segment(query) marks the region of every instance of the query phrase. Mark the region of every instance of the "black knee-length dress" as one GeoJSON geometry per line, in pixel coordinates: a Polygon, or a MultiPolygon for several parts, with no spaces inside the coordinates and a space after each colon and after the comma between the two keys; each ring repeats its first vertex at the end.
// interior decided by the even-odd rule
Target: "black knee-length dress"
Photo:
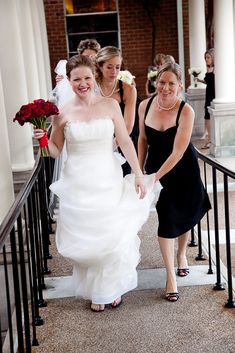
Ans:
{"type": "MultiPolygon", "coordinates": [[[[160,182],[163,188],[160,193],[156,206],[159,220],[158,235],[165,238],[173,238],[177,237],[193,228],[211,207],[208,196],[201,179],[196,150],[190,142],[184,154],[184,155],[174,168],[161,178],[160,182]]],[[[150,127],[145,124],[145,129],[148,145],[148,153],[145,168],[146,174],[156,173],[172,152],[174,141],[178,126],[179,117],[185,102],[181,101],[176,120],[176,125],[164,131],[159,131],[150,127]]],[[[151,104],[154,97],[151,97],[147,105],[145,113],[145,120],[151,104]]]]}

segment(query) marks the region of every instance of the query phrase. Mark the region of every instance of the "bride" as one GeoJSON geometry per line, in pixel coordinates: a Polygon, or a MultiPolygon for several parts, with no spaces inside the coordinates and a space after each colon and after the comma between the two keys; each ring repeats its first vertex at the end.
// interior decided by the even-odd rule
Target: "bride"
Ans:
{"type": "MultiPolygon", "coordinates": [[[[66,68],[67,60],[60,60],[57,65],[55,69],[56,77],[56,86],[52,91],[50,96],[50,100],[54,102],[60,109],[63,105],[74,97],[74,93],[68,80],[66,76],[66,68]]],[[[101,47],[99,43],[94,39],[90,39],[88,38],[79,42],[77,49],[78,53],[90,57],[93,61],[95,56],[101,47]]],[[[55,159],[54,163],[53,172],[53,181],[58,180],[65,161],[67,157],[66,152],[66,148],[65,144],[63,150],[59,157],[55,159]]],[[[50,199],[48,209],[51,217],[54,221],[57,217],[59,201],[55,194],[54,195],[51,191],[50,195],[50,199]]],[[[98,95],[98,90],[96,86],[95,88],[98,95]]]]}
{"type": "MultiPolygon", "coordinates": [[[[84,56],[77,55],[69,59],[66,67],[69,80],[75,95],[73,99],[64,105],[59,116],[54,117],[51,135],[49,141],[49,148],[51,156],[55,158],[60,154],[66,139],[67,158],[59,180],[51,185],[51,189],[60,199],[59,214],[56,235],[56,242],[59,253],[73,262],[73,282],[75,294],[91,301],[91,311],[104,311],[105,305],[110,304],[112,308],[118,307],[122,302],[122,295],[137,286],[137,274],[136,267],[140,259],[139,250],[140,241],[137,234],[142,225],[147,219],[151,203],[154,196],[151,190],[154,182],[154,175],[144,177],[140,168],[135,149],[126,129],[119,105],[114,99],[97,96],[94,92],[94,74],[92,61],[84,56]],[[114,133],[122,150],[134,173],[123,178],[121,166],[113,153],[113,137],[114,133]]],[[[34,129],[34,137],[39,139],[46,133],[39,129],[34,129]]]]}

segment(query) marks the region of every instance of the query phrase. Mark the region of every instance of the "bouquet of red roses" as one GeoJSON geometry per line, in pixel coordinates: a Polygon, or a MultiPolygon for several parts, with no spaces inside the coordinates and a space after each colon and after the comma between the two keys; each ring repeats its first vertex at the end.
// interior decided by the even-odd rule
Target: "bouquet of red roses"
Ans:
{"type": "Polygon", "coordinates": [[[48,146],[48,139],[46,127],[47,118],[52,115],[58,115],[59,111],[57,107],[54,103],[42,99],[38,99],[26,105],[21,106],[20,110],[17,112],[13,121],[17,121],[22,126],[27,122],[32,123],[35,127],[39,129],[43,129],[45,132],[44,136],[39,140],[39,143],[41,152],[41,156],[45,157],[50,156],[48,146]]]}

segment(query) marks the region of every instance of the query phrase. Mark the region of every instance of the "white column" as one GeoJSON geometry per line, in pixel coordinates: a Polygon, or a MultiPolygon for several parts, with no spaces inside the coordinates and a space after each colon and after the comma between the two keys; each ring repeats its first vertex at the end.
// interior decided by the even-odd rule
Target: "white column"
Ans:
{"type": "Polygon", "coordinates": [[[30,0],[17,0],[16,2],[18,18],[20,29],[20,34],[22,39],[23,37],[22,44],[22,49],[23,57],[25,68],[26,79],[27,89],[27,93],[29,101],[40,98],[39,74],[37,64],[36,51],[35,47],[37,44],[34,39],[33,32],[33,27],[31,14],[30,7],[30,0]]]}
{"type": "MultiPolygon", "coordinates": [[[[204,0],[189,0],[189,45],[190,63],[190,67],[199,67],[202,71],[199,76],[202,80],[204,78],[206,70],[206,66],[204,56],[206,49],[206,36],[205,17],[204,0]]],[[[193,78],[191,75],[191,85],[187,88],[186,98],[187,102],[192,106],[195,112],[195,119],[193,131],[193,136],[201,137],[204,133],[204,115],[205,93],[205,85],[201,83],[198,83],[197,87],[194,87],[193,82],[193,78]]]]}
{"type": "Polygon", "coordinates": [[[36,0],[36,3],[38,11],[39,21],[41,34],[43,55],[45,72],[45,78],[47,89],[48,95],[49,95],[52,89],[51,74],[50,65],[50,61],[49,50],[47,32],[45,14],[44,5],[43,0],[36,0]]]}
{"type": "Polygon", "coordinates": [[[22,41],[24,41],[24,37],[21,37],[19,21],[18,22],[19,17],[17,11],[16,1],[12,0],[8,0],[7,2],[0,1],[0,48],[1,52],[0,59],[0,66],[2,73],[2,78],[4,94],[4,99],[10,144],[10,149],[12,168],[15,171],[21,171],[33,169],[34,164],[34,158],[32,144],[32,133],[31,126],[28,124],[22,127],[17,124],[19,123],[13,123],[13,119],[16,113],[22,104],[28,103],[27,81],[25,71],[28,68],[25,68],[22,46],[22,41]]]}
{"type": "Polygon", "coordinates": [[[214,31],[215,53],[215,78],[216,98],[214,99],[214,103],[228,103],[235,102],[235,86],[234,55],[234,17],[233,0],[214,0],[214,31]]]}
{"type": "MultiPolygon", "coordinates": [[[[35,47],[36,53],[37,65],[39,74],[40,98],[47,100],[49,95],[50,91],[48,87],[48,83],[46,79],[47,75],[47,70],[45,64],[44,55],[47,55],[44,51],[45,48],[43,44],[43,41],[47,41],[47,37],[46,37],[42,34],[40,22],[42,16],[43,15],[39,14],[38,4],[37,2],[42,0],[31,0],[30,3],[31,13],[33,25],[33,30],[34,42],[36,43],[35,47]]],[[[55,31],[56,29],[56,23],[55,25],[55,31]]]]}
{"type": "MultiPolygon", "coordinates": [[[[199,67],[203,70],[199,77],[203,78],[205,74],[206,70],[206,66],[204,56],[206,49],[206,38],[205,15],[205,7],[204,0],[189,0],[188,5],[189,3],[189,41],[190,63],[190,67],[199,67]]],[[[198,84],[198,87],[205,86],[202,84],[198,84]]],[[[192,80],[191,83],[192,85],[192,80]]]]}
{"type": "MultiPolygon", "coordinates": [[[[234,49],[235,51],[235,0],[233,0],[233,34],[234,32],[233,39],[234,37],[233,41],[234,49]]],[[[235,67],[235,54],[234,57],[234,62],[233,66],[235,67]]]]}
{"type": "Polygon", "coordinates": [[[0,196],[1,194],[0,203],[0,225],[3,220],[12,204],[14,200],[13,180],[12,176],[10,156],[9,142],[8,135],[6,119],[6,113],[4,103],[3,90],[2,85],[1,72],[0,74],[0,119],[1,123],[0,136],[1,145],[0,162],[0,196]]]}
{"type": "Polygon", "coordinates": [[[215,59],[215,98],[212,102],[209,108],[211,124],[211,142],[210,153],[218,159],[220,157],[228,157],[235,156],[235,81],[234,58],[234,0],[214,0],[214,25],[215,59]]]}

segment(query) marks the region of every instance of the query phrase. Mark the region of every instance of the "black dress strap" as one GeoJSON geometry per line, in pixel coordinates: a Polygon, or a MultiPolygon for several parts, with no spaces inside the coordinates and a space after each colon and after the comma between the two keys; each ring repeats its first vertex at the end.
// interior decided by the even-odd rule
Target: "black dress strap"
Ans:
{"type": "Polygon", "coordinates": [[[152,96],[149,100],[146,107],[144,118],[145,121],[146,119],[146,117],[149,110],[152,102],[156,95],[156,94],[152,96]]]}
{"type": "Polygon", "coordinates": [[[124,116],[125,109],[124,94],[123,83],[120,79],[118,82],[119,90],[120,100],[119,105],[121,109],[123,116],[124,116]]]}
{"type": "MultiPolygon", "coordinates": [[[[176,126],[178,126],[179,120],[180,115],[183,108],[185,104],[185,101],[181,101],[179,109],[177,114],[176,121],[176,126]]],[[[157,95],[153,95],[149,100],[147,104],[145,112],[144,119],[145,120],[149,110],[152,102],[154,98],[157,95]]]]}
{"type": "Polygon", "coordinates": [[[176,125],[178,128],[179,119],[181,112],[185,104],[185,101],[181,101],[179,109],[177,114],[176,121],[176,125]]]}
{"type": "Polygon", "coordinates": [[[119,90],[121,102],[122,103],[124,104],[123,95],[124,97],[123,83],[120,79],[118,82],[119,86],[119,90]]]}

